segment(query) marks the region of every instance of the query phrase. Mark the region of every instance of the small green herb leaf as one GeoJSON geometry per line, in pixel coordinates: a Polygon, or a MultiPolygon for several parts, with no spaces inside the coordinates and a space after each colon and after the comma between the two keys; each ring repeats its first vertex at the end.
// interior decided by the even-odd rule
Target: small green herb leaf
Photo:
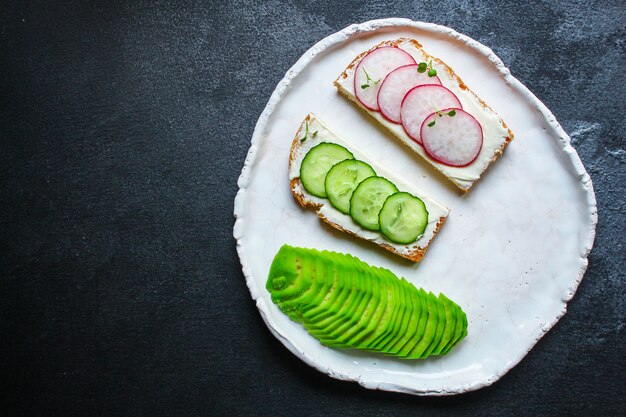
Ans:
{"type": "Polygon", "coordinates": [[[315,138],[318,132],[319,131],[316,131],[312,132],[312,137],[315,138]]]}
{"type": "Polygon", "coordinates": [[[454,110],[452,110],[448,112],[447,115],[452,117],[456,115],[456,111],[454,110]]]}
{"type": "Polygon", "coordinates": [[[364,67],[363,70],[366,76],[366,83],[362,84],[361,87],[363,89],[370,87],[370,82],[373,82],[375,86],[376,85],[382,80],[380,79],[376,81],[375,81],[372,79],[371,78],[365,69],[364,67]]]}
{"type": "Polygon", "coordinates": [[[431,77],[433,77],[437,75],[437,71],[436,70],[432,68],[432,60],[430,60],[427,66],[429,70],[428,72],[428,76],[431,77]]]}
{"type": "Polygon", "coordinates": [[[420,73],[424,73],[427,69],[427,64],[426,62],[422,62],[418,64],[417,72],[418,71],[420,73]]]}
{"type": "Polygon", "coordinates": [[[435,125],[436,121],[436,119],[426,125],[429,127],[433,127],[435,125]]]}
{"type": "Polygon", "coordinates": [[[304,142],[307,139],[309,131],[308,125],[308,121],[306,122],[305,123],[305,131],[304,135],[300,140],[300,142],[304,142]]]}

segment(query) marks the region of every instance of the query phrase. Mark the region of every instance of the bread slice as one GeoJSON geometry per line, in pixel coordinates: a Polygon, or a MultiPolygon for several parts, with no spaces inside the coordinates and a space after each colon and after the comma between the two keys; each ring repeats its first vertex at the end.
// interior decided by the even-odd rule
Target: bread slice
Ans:
{"type": "Polygon", "coordinates": [[[335,228],[374,243],[400,256],[418,263],[422,258],[432,240],[439,231],[449,213],[449,209],[425,195],[417,188],[395,177],[369,157],[342,138],[327,128],[312,112],[303,121],[292,142],[289,159],[289,176],[291,191],[301,206],[313,208],[321,219],[335,228]],[[312,147],[323,142],[335,143],[344,147],[353,153],[354,157],[367,163],[374,169],[378,176],[383,176],[395,184],[400,191],[406,191],[420,198],[424,202],[429,213],[428,224],[423,235],[414,242],[406,245],[398,244],[387,240],[381,233],[364,229],[352,220],[350,216],[342,213],[333,207],[327,199],[317,197],[307,192],[300,180],[300,166],[305,155],[312,147]],[[307,124],[309,133],[303,141],[307,124]]]}
{"type": "Polygon", "coordinates": [[[408,38],[400,38],[395,40],[385,41],[358,55],[339,76],[334,82],[340,93],[355,103],[387,129],[398,139],[444,175],[463,191],[467,192],[483,173],[503,152],[508,144],[513,138],[513,134],[502,119],[481,99],[473,93],[448,65],[439,59],[428,54],[423,50],[421,45],[417,40],[408,38]],[[391,122],[384,118],[380,112],[370,110],[363,106],[355,96],[354,85],[354,72],[361,59],[371,51],[382,46],[391,46],[400,48],[410,54],[417,63],[431,61],[443,86],[451,90],[459,99],[465,109],[480,122],[483,129],[483,146],[476,160],[465,167],[452,167],[438,162],[429,157],[422,146],[408,136],[401,125],[391,122]]]}

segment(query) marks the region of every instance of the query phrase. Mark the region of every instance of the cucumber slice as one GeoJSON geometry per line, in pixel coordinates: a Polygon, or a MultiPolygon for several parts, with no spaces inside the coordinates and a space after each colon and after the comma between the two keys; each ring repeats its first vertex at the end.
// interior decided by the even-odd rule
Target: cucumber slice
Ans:
{"type": "Polygon", "coordinates": [[[417,197],[405,192],[399,192],[387,198],[379,214],[379,221],[381,233],[386,237],[393,242],[401,244],[406,244],[414,242],[417,238],[423,234],[428,222],[428,212],[423,201],[417,197]]]}
{"type": "Polygon", "coordinates": [[[326,198],[327,196],[325,189],[325,178],[330,169],[337,163],[347,159],[354,159],[352,153],[342,146],[332,143],[322,142],[309,150],[302,161],[300,169],[300,178],[303,185],[308,192],[316,197],[326,198]]]}
{"type": "Polygon", "coordinates": [[[366,163],[359,160],[350,159],[352,160],[345,160],[334,165],[330,170],[326,176],[325,183],[325,191],[332,205],[344,214],[350,214],[350,199],[354,191],[361,182],[365,179],[376,175],[375,171],[366,163]]]}
{"type": "Polygon", "coordinates": [[[370,230],[380,230],[379,219],[379,214],[384,203],[389,196],[398,192],[397,188],[393,183],[382,177],[369,177],[360,183],[353,193],[350,202],[350,214],[354,221],[363,227],[370,230]]]}

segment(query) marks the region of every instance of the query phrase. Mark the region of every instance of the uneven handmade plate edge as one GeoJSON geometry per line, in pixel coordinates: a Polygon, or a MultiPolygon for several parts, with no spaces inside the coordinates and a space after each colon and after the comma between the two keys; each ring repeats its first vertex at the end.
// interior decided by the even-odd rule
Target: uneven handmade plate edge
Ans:
{"type": "Polygon", "coordinates": [[[308,50],[287,72],[284,77],[278,84],[256,124],[251,143],[238,183],[239,190],[235,198],[234,207],[235,224],[233,234],[237,242],[237,249],[246,283],[265,323],[273,334],[294,354],[310,366],[336,379],[354,381],[367,388],[406,393],[414,395],[451,395],[476,390],[489,385],[498,380],[522,360],[542,336],[546,334],[567,311],[567,303],[573,296],[585,273],[588,263],[588,257],[595,239],[595,229],[597,222],[597,205],[592,182],[571,142],[570,138],[547,107],[527,88],[511,74],[499,57],[489,48],[469,37],[449,28],[431,23],[419,22],[401,18],[387,18],[351,25],[321,40],[308,50]],[[317,54],[354,36],[389,27],[408,27],[420,30],[438,32],[463,42],[489,59],[511,87],[527,97],[532,104],[540,111],[561,141],[562,148],[568,156],[587,194],[590,221],[587,237],[581,252],[580,268],[577,276],[562,299],[563,308],[551,321],[541,326],[535,334],[534,340],[525,353],[509,363],[501,372],[486,379],[467,386],[448,387],[432,390],[421,390],[415,387],[399,384],[378,383],[361,379],[361,376],[353,376],[334,372],[330,367],[326,367],[316,362],[277,329],[268,320],[266,301],[258,294],[265,289],[259,289],[251,276],[251,272],[244,259],[242,242],[244,223],[243,212],[246,194],[246,189],[250,182],[249,173],[255,161],[258,145],[268,120],[276,105],[288,89],[291,82],[308,64],[317,54]]]}

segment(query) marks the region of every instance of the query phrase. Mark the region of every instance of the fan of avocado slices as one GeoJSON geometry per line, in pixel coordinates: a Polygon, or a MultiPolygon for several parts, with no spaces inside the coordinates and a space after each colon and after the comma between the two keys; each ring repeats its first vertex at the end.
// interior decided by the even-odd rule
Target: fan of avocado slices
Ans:
{"type": "Polygon", "coordinates": [[[277,253],[271,266],[266,286],[274,303],[291,319],[302,324],[308,332],[326,346],[333,348],[349,348],[381,353],[403,359],[423,359],[433,355],[445,355],[467,335],[467,316],[458,305],[442,294],[438,296],[417,288],[403,278],[398,278],[390,270],[371,266],[348,254],[295,247],[284,245],[277,253]]]}

